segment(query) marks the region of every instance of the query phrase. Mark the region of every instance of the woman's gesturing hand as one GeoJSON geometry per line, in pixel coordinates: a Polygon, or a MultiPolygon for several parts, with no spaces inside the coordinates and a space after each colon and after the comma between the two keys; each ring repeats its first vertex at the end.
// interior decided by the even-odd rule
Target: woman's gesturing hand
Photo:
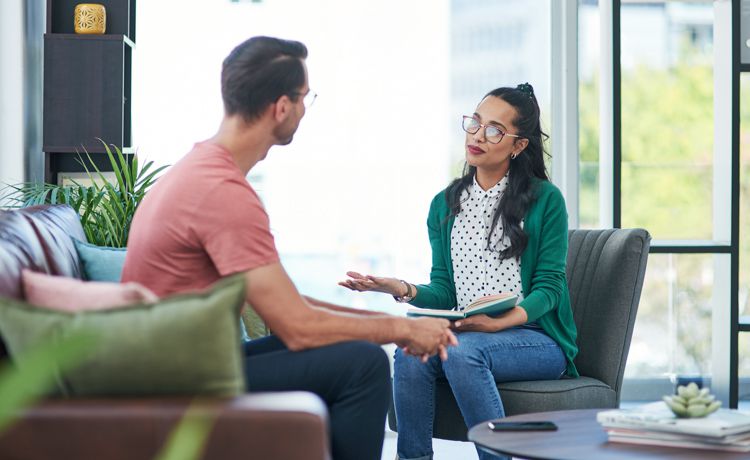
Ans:
{"type": "Polygon", "coordinates": [[[349,279],[339,282],[338,284],[351,290],[358,291],[370,291],[381,292],[396,296],[402,296],[406,294],[406,286],[399,280],[395,278],[377,277],[370,275],[364,275],[350,270],[347,274],[349,279]]]}

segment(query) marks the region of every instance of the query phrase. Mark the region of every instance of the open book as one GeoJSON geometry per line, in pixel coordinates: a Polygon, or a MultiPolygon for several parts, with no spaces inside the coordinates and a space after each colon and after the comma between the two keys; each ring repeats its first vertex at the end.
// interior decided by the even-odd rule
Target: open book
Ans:
{"type": "Polygon", "coordinates": [[[415,317],[420,316],[440,317],[453,320],[479,314],[495,315],[507,311],[515,306],[518,298],[515,294],[506,292],[498,294],[482,297],[469,304],[465,309],[460,311],[452,310],[417,308],[410,308],[407,312],[407,316],[415,317]]]}

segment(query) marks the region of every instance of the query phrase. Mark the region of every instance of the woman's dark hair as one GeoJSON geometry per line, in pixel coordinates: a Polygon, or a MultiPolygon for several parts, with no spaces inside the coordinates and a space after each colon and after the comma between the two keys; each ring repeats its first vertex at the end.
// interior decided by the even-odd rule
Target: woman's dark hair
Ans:
{"type": "Polygon", "coordinates": [[[262,36],[257,36],[247,40],[233,49],[223,62],[221,78],[221,87],[225,113],[229,115],[239,114],[248,122],[258,118],[265,109],[283,95],[288,95],[294,102],[302,95],[298,92],[305,82],[305,72],[302,62],[307,56],[307,50],[304,44],[294,41],[262,36]]]}
{"type": "MultiPolygon", "coordinates": [[[[506,234],[510,240],[510,247],[500,252],[501,259],[512,258],[519,258],[527,246],[528,236],[519,225],[536,197],[534,183],[534,178],[549,180],[543,158],[546,154],[544,142],[549,136],[542,131],[540,121],[540,109],[532,88],[530,84],[524,83],[515,88],[503,87],[488,92],[483,99],[491,96],[500,98],[514,107],[517,115],[513,122],[519,136],[528,139],[528,144],[521,154],[510,161],[508,184],[503,194],[498,207],[492,218],[489,235],[494,231],[498,220],[502,218],[503,238],[506,234]]],[[[452,181],[447,189],[446,196],[451,212],[450,216],[455,216],[461,212],[461,194],[472,184],[477,168],[465,163],[462,176],[452,181]]],[[[488,238],[488,249],[492,250],[490,238],[488,238]]]]}

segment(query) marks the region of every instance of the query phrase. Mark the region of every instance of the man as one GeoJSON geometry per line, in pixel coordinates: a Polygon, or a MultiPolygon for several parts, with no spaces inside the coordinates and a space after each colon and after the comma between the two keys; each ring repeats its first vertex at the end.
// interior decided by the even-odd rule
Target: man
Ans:
{"type": "Polygon", "coordinates": [[[457,343],[446,319],[408,319],[345,308],[301,296],[280,264],[264,208],[245,178],[255,164],[265,158],[271,146],[289,144],[305,112],[304,97],[311,97],[305,62],[308,53],[303,43],[256,36],[237,46],[224,61],[222,72],[222,92],[225,114],[215,137],[195,145],[192,151],[174,166],[155,185],[142,202],[132,224],[122,281],[139,281],[161,296],[206,288],[223,276],[245,272],[247,284],[247,300],[276,335],[245,344],[247,386],[249,391],[306,390],[316,393],[329,405],[333,456],[337,459],[380,459],[383,439],[385,415],[390,398],[389,363],[379,344],[394,342],[424,359],[437,353],[447,359],[446,347],[457,343]]]}

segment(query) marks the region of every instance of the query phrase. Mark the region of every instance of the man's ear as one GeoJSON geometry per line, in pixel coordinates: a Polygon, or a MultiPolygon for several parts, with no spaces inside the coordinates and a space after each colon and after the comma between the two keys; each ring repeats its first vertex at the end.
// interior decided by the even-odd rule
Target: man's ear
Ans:
{"type": "Polygon", "coordinates": [[[281,95],[273,105],[273,111],[274,119],[278,122],[282,122],[286,120],[290,113],[292,108],[292,104],[290,99],[288,95],[281,95]]]}

